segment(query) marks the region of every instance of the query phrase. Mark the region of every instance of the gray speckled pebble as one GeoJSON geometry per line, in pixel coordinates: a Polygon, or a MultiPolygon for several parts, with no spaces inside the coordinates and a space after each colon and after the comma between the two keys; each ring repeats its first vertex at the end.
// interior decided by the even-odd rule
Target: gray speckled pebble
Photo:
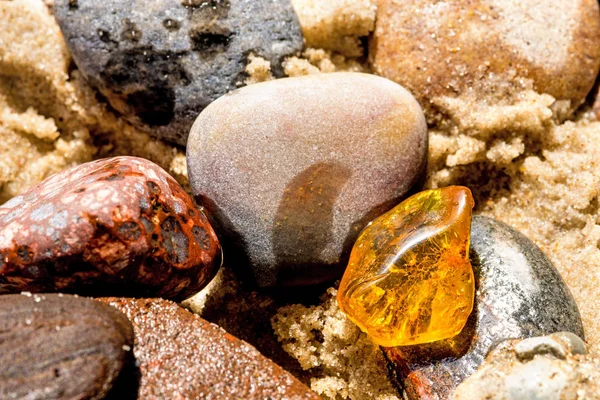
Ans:
{"type": "Polygon", "coordinates": [[[198,201],[212,212],[225,246],[225,263],[242,254],[248,257],[234,264],[246,266],[250,262],[255,280],[263,287],[320,283],[340,277],[355,239],[364,226],[375,217],[395,206],[419,179],[425,167],[427,151],[427,131],[424,116],[416,100],[401,86],[377,76],[357,73],[333,73],[283,79],[251,85],[220,98],[203,111],[192,128],[187,147],[187,162],[192,190],[198,201]]]}
{"type": "Polygon", "coordinates": [[[246,77],[244,71],[251,53],[269,60],[275,75],[282,76],[281,60],[303,49],[303,42],[300,25],[289,0],[102,0],[56,0],[54,7],[56,16],[74,60],[87,79],[105,95],[112,106],[137,126],[148,131],[162,139],[185,145],[188,132],[199,112],[212,101],[243,84],[246,77]]]}
{"type": "Polygon", "coordinates": [[[475,216],[472,221],[470,259],[475,272],[477,288],[474,311],[462,332],[454,338],[425,345],[385,349],[391,368],[401,386],[405,387],[407,399],[448,399],[458,384],[475,372],[492,346],[500,341],[513,338],[525,338],[563,331],[569,331],[583,338],[583,328],[579,312],[573,297],[558,272],[544,253],[529,239],[504,223],[481,216],[475,216]]]}

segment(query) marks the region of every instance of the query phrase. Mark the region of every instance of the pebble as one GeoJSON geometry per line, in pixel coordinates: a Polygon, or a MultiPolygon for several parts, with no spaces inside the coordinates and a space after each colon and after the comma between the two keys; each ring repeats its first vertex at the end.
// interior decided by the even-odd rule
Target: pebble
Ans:
{"type": "Polygon", "coordinates": [[[566,342],[573,341],[578,342],[576,347],[586,349],[583,341],[567,331],[546,336],[530,338],[523,340],[509,340],[501,343],[487,356],[484,364],[470,377],[458,387],[452,398],[456,400],[472,400],[485,398],[491,400],[549,400],[598,398],[598,361],[579,357],[577,352],[571,352],[571,346],[566,342]],[[570,341],[564,342],[566,335],[571,335],[570,341]]]}
{"type": "Polygon", "coordinates": [[[162,0],[136,1],[56,0],[54,4],[54,12],[76,65],[91,84],[100,90],[114,108],[126,117],[130,122],[162,139],[185,146],[188,132],[199,112],[217,98],[242,85],[247,77],[245,71],[250,55],[259,56],[271,63],[272,72],[277,76],[283,76],[281,64],[285,57],[293,55],[303,48],[303,39],[298,19],[289,0],[162,0]]]}
{"type": "Polygon", "coordinates": [[[117,157],[83,164],[54,175],[19,196],[0,206],[0,293],[37,292],[58,291],[105,295],[119,293],[132,296],[147,295],[184,299],[198,292],[211,280],[220,265],[221,251],[217,236],[203,213],[175,180],[156,164],[144,159],[132,157],[117,157]]]}
{"type": "Polygon", "coordinates": [[[398,82],[411,91],[425,108],[432,110],[443,105],[442,96],[453,97],[474,93],[481,102],[500,92],[505,100],[511,93],[524,85],[523,80],[532,80],[534,89],[539,93],[548,93],[572,111],[582,104],[594,83],[600,67],[600,25],[598,0],[579,0],[572,2],[557,2],[553,0],[478,0],[474,1],[446,0],[439,1],[423,0],[396,1],[385,0],[379,3],[376,26],[370,45],[370,60],[375,73],[398,82]],[[515,89],[505,87],[510,82],[515,89]]]}
{"type": "Polygon", "coordinates": [[[471,191],[463,186],[451,186],[419,192],[410,197],[391,210],[374,220],[363,230],[353,247],[349,262],[338,289],[337,300],[340,309],[369,336],[373,343],[386,347],[406,346],[433,342],[454,337],[462,331],[473,309],[475,292],[474,275],[469,258],[469,248],[472,213],[474,202],[471,191]]]}
{"type": "Polygon", "coordinates": [[[211,212],[226,247],[235,248],[227,252],[241,258],[237,265],[251,264],[253,278],[263,287],[320,283],[341,277],[353,243],[368,222],[396,205],[419,180],[425,170],[427,151],[427,130],[423,113],[414,98],[399,85],[377,76],[355,73],[333,73],[283,79],[251,85],[220,98],[201,113],[191,131],[187,148],[187,162],[192,190],[198,202],[211,212]]]}
{"type": "Polygon", "coordinates": [[[566,359],[566,351],[564,346],[553,338],[546,336],[542,337],[538,337],[525,339],[516,345],[514,350],[517,357],[521,361],[533,359],[536,355],[545,354],[551,354],[554,358],[566,359]]]}
{"type": "Polygon", "coordinates": [[[504,223],[482,216],[474,216],[472,223],[470,256],[476,279],[475,309],[462,332],[454,338],[424,345],[383,349],[398,381],[405,390],[408,399],[449,399],[458,385],[476,371],[493,345],[500,341],[513,338],[524,338],[566,331],[583,338],[584,333],[579,311],[571,294],[558,272],[543,252],[529,239],[504,223]]]}
{"type": "Polygon", "coordinates": [[[133,345],[133,328],[124,315],[112,307],[92,300],[59,294],[23,295],[0,295],[0,399],[101,399],[117,390],[125,394],[125,386],[131,377],[133,356],[130,350],[133,345]]]}
{"type": "Polygon", "coordinates": [[[261,354],[253,347],[229,334],[216,325],[210,323],[182,308],[173,302],[160,299],[104,298],[100,300],[109,304],[126,314],[132,322],[135,334],[135,343],[134,350],[140,373],[139,399],[238,399],[257,400],[270,399],[315,400],[320,398],[290,374],[261,354]]]}

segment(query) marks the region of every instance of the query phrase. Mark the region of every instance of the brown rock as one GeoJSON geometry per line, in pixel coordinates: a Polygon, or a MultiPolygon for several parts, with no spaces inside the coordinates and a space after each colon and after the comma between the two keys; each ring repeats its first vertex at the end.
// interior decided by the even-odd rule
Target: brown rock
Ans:
{"type": "Polygon", "coordinates": [[[21,292],[64,291],[107,295],[117,293],[133,296],[148,295],[182,299],[199,291],[214,275],[220,263],[220,247],[215,233],[204,215],[174,179],[158,166],[147,160],[131,157],[118,157],[84,164],[52,176],[23,194],[0,206],[0,293],[21,292]]]}
{"type": "Polygon", "coordinates": [[[158,299],[104,298],[100,300],[109,304],[126,314],[133,323],[135,334],[134,352],[140,369],[141,376],[139,392],[139,399],[161,398],[166,399],[284,399],[288,400],[305,399],[316,399],[320,398],[291,375],[262,355],[252,346],[228,334],[216,325],[210,323],[169,301],[158,299]]]}
{"type": "Polygon", "coordinates": [[[102,399],[113,389],[123,389],[115,386],[118,377],[121,382],[128,379],[126,366],[132,366],[133,329],[126,317],[115,309],[92,300],[54,294],[37,295],[10,295],[0,296],[0,399],[102,399]]]}
{"type": "Polygon", "coordinates": [[[592,87],[600,67],[600,14],[597,0],[579,0],[571,2],[557,2],[553,0],[477,0],[473,1],[453,0],[411,0],[407,1],[383,0],[379,6],[375,33],[370,44],[370,60],[376,73],[400,83],[415,95],[423,107],[431,111],[445,101],[440,98],[461,96],[474,91],[481,101],[495,93],[507,98],[506,90],[511,92],[523,86],[523,80],[531,79],[535,90],[540,93],[546,93],[566,103],[566,108],[572,111],[581,104],[592,87]],[[505,89],[508,82],[515,87],[505,89]]]}

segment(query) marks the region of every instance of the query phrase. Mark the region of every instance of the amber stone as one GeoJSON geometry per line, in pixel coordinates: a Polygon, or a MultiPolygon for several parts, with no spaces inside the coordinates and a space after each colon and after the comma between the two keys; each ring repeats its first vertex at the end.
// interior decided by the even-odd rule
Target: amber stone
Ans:
{"type": "Polygon", "coordinates": [[[421,344],[449,338],[461,332],[473,308],[474,296],[474,277],[468,254],[472,210],[474,203],[470,190],[459,185],[417,193],[375,220],[363,230],[353,248],[348,266],[342,279],[338,294],[339,307],[377,344],[387,347],[421,344]]]}

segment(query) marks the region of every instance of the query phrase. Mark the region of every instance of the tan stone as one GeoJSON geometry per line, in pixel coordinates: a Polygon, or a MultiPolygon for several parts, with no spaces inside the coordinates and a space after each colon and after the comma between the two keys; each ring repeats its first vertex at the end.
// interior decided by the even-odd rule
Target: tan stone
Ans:
{"type": "Polygon", "coordinates": [[[518,102],[517,93],[530,89],[553,96],[568,113],[578,107],[592,87],[600,65],[600,18],[598,2],[594,0],[561,1],[549,0],[444,0],[440,1],[422,0],[399,1],[395,0],[382,0],[379,5],[376,30],[370,45],[370,60],[376,73],[400,83],[414,94],[431,117],[440,112],[447,112],[447,97],[470,97],[470,101],[501,101],[518,102]]]}
{"type": "Polygon", "coordinates": [[[307,46],[333,50],[347,56],[362,56],[364,50],[360,38],[365,37],[374,29],[376,10],[376,0],[292,0],[292,4],[297,12],[302,28],[303,35],[307,46]]]}

